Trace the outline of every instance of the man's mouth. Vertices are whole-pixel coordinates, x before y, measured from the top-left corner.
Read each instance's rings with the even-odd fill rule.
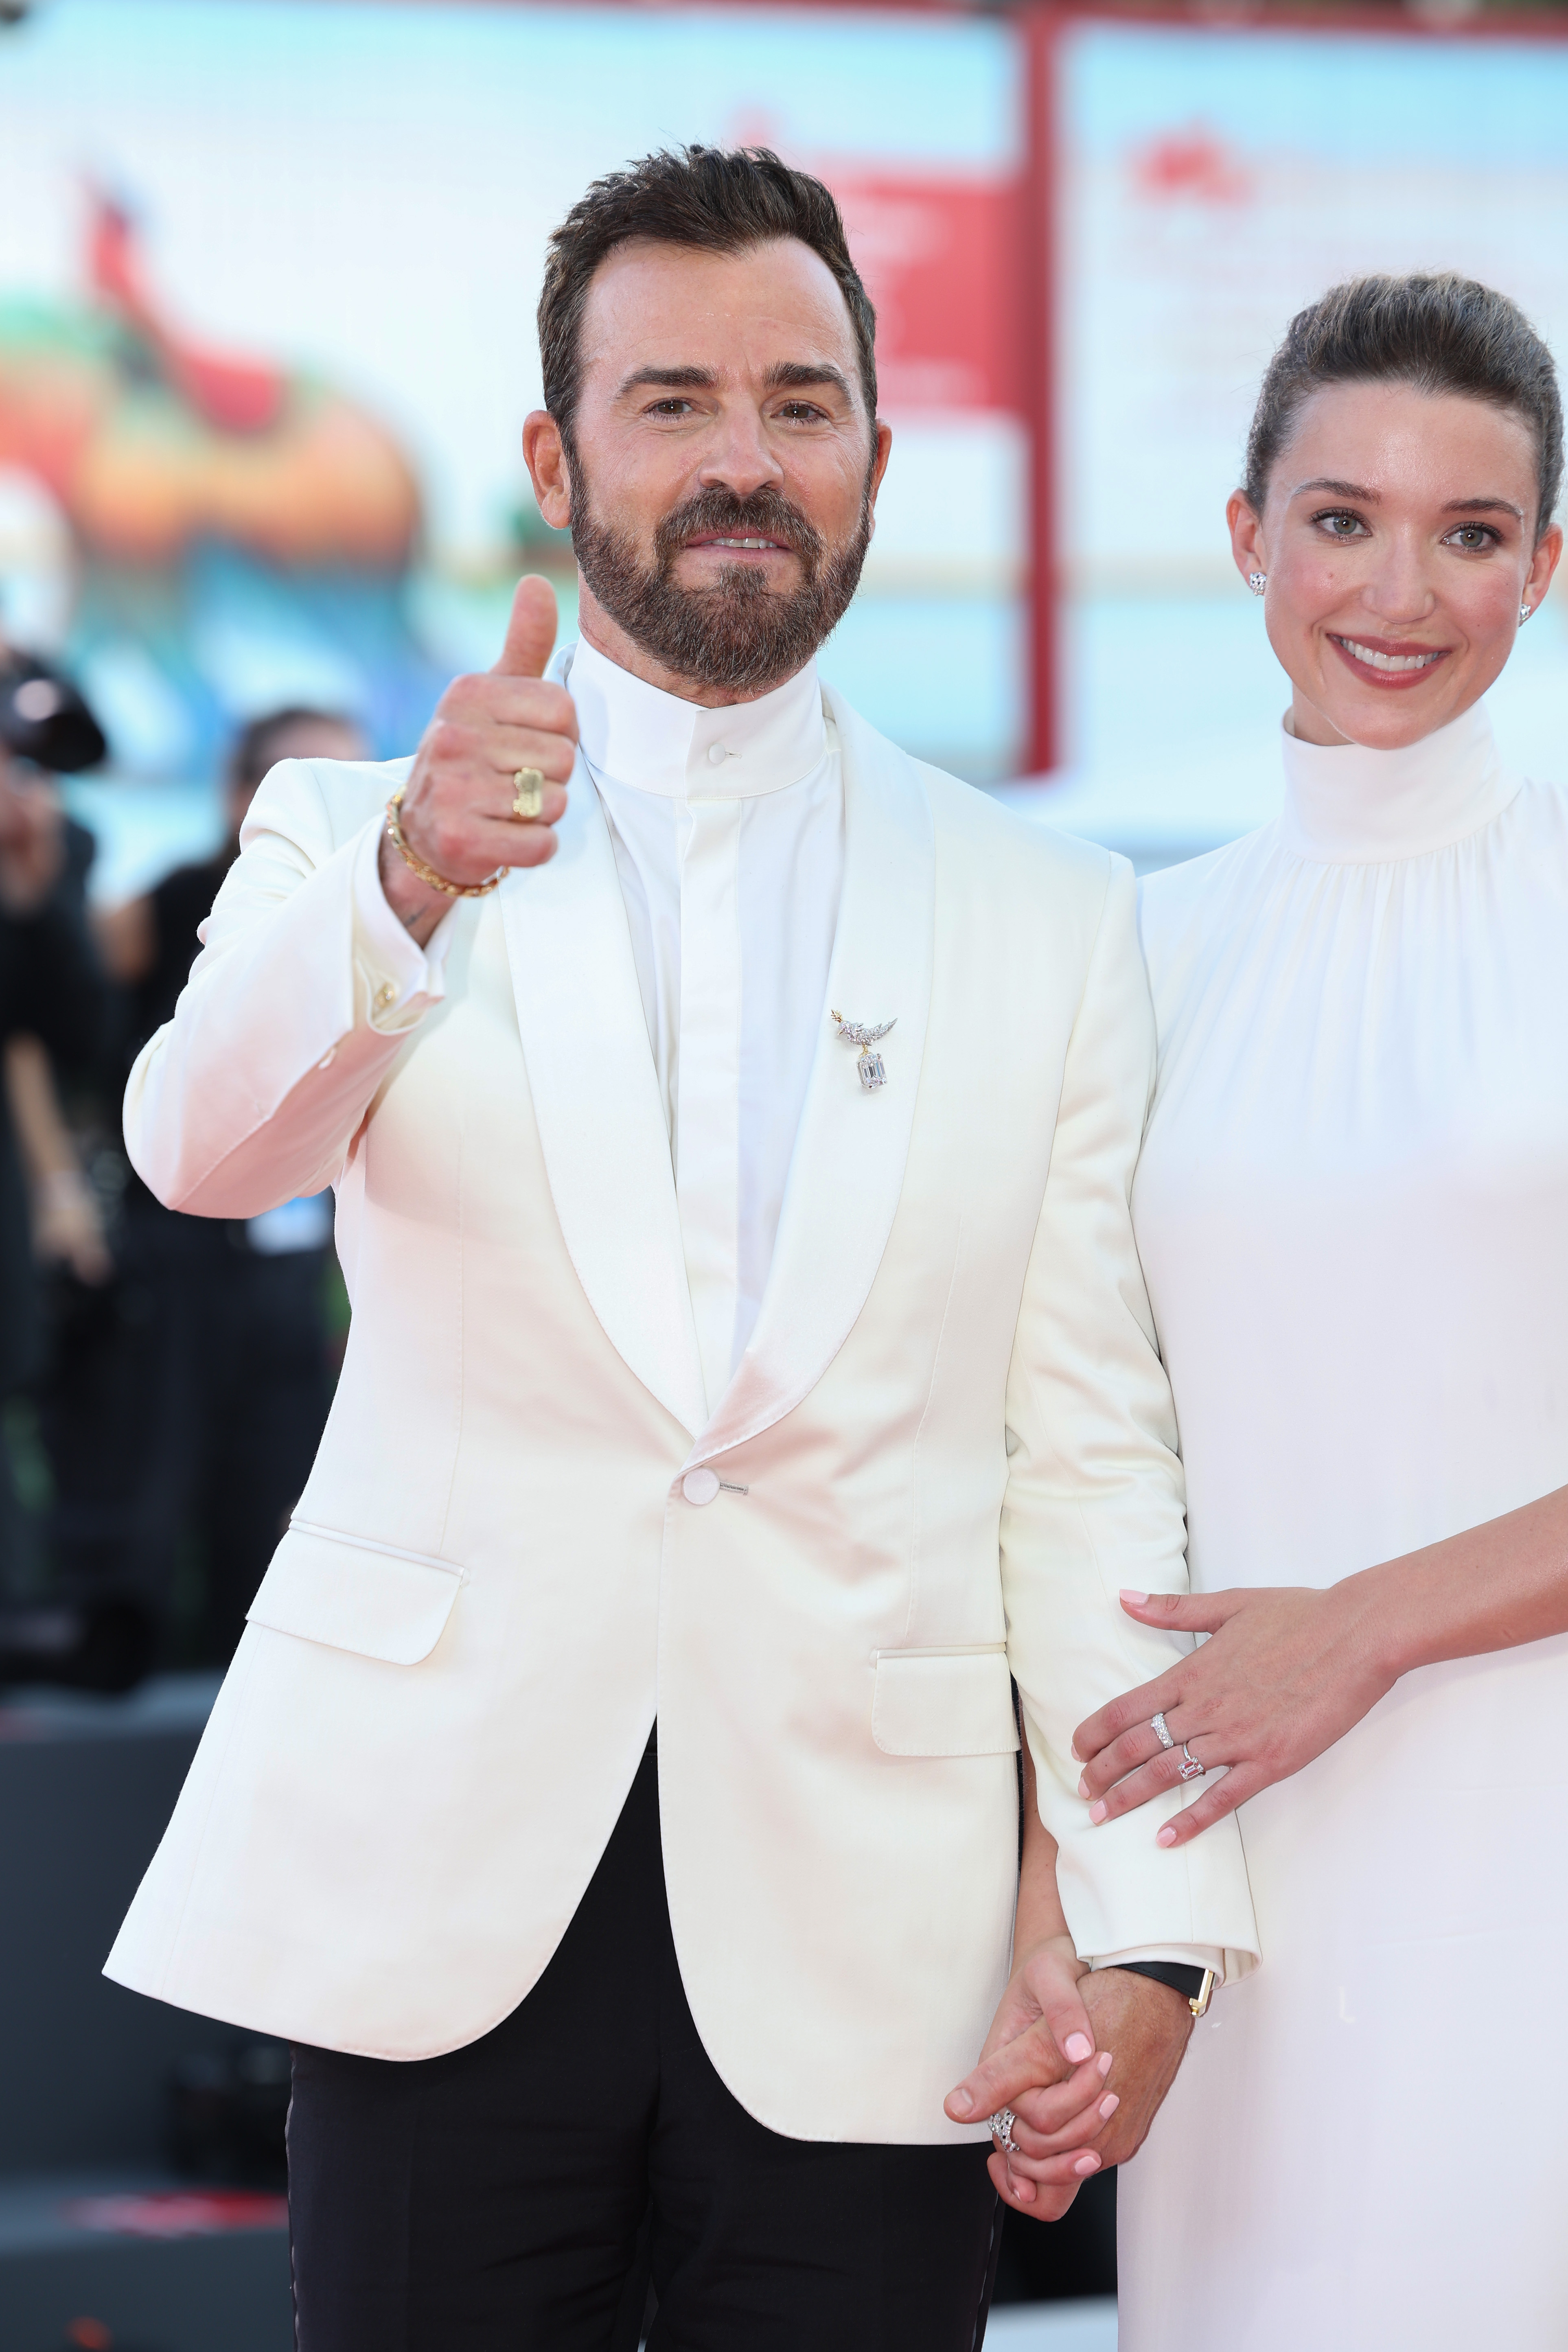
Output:
[[[774,537],[760,536],[730,536],[716,534],[705,534],[684,541],[688,551],[707,548],[712,548],[750,552],[794,552],[789,543]]]
[[[1414,682],[1435,667],[1451,649],[1447,647],[1425,647],[1417,645],[1379,644],[1330,632],[1331,640],[1351,664],[1383,679]]]

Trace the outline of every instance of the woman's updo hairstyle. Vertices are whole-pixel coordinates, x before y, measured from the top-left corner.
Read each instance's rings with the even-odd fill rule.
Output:
[[[1248,437],[1244,493],[1256,512],[1261,515],[1273,467],[1289,436],[1301,404],[1321,386],[1341,383],[1388,381],[1405,383],[1424,393],[1465,394],[1516,413],[1530,425],[1536,442],[1539,493],[1537,539],[1552,520],[1563,473],[1563,413],[1552,354],[1514,301],[1496,290],[1451,272],[1431,275],[1369,275],[1340,284],[1294,317],[1265,374]]]

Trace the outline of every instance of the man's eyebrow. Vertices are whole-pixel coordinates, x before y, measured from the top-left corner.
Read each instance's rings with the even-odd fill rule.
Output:
[[[1441,510],[1446,513],[1478,512],[1503,512],[1510,515],[1520,521],[1523,520],[1522,511],[1510,500],[1495,496],[1472,498],[1447,501]]]
[[[1343,480],[1328,478],[1318,478],[1297,484],[1289,495],[1293,497],[1307,491],[1323,492],[1368,503],[1381,503],[1380,494],[1369,488]]]
[[[710,369],[690,364],[647,365],[633,372],[621,383],[618,397],[637,387],[654,386],[675,390],[710,390],[717,382],[716,373]]]
[[[766,372],[765,383],[768,390],[809,388],[814,386],[829,385],[837,389],[845,400],[852,403],[853,394],[848,381],[837,368],[827,362],[776,362]]]

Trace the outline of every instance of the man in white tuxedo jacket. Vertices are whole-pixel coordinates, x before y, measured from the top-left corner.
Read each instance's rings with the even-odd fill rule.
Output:
[[[588,2352],[637,2336],[637,2244],[650,2245],[661,2345],[689,2352],[969,2352],[983,2334],[1002,2187],[1016,2204],[1134,2146],[1192,2029],[1182,1970],[1243,1971],[1256,1940],[1234,1824],[1170,1854],[1154,1844],[1161,1805],[1098,1830],[1079,1793],[1071,1727],[1173,1654],[1118,1608],[1118,1588],[1184,1589],[1181,1468],[1127,1209],[1153,1060],[1128,867],[1022,822],[883,740],[817,677],[813,655],[854,593],[890,437],[876,418],[872,317],[827,191],[764,152],[653,156],[591,189],[554,236],[540,311],[546,401],[523,442],[544,516],[574,530],[582,639],[550,665],[554,600],[523,582],[499,669],[451,688],[412,762],[287,761],[261,787],[177,1013],[137,1063],[125,1113],[133,1162],[171,1206],[239,1218],[331,1183],[354,1319],[331,1423],[167,1831],[108,1963],[120,1982],[295,2044],[289,2156],[300,2352]],[[1087,2006],[1123,2101],[1002,2168],[973,2098],[952,2098],[1007,1990],[1019,1862],[1015,1679]],[[1105,2089],[1091,2042],[1069,2038],[1054,2071]]]

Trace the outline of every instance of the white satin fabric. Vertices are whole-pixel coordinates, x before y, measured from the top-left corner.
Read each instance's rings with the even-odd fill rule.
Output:
[[[1230,1979],[1251,1966],[1256,1937],[1235,1826],[1172,1854],[1153,1843],[1174,1792],[1134,1822],[1094,1829],[1068,1752],[1073,1726],[1185,1646],[1124,1616],[1116,1588],[1184,1589],[1182,1475],[1127,1205],[1153,1075],[1153,1028],[1125,863],[1027,824],[887,743],[825,688],[843,779],[844,866],[838,920],[766,1291],[752,1336],[716,1410],[708,1409],[663,1104],[605,805],[580,763],[552,859],[453,913],[442,982],[406,1000],[364,930],[358,886],[407,763],[283,762],[260,786],[179,1009],[140,1057],[127,1095],[128,1150],[160,1198],[192,1213],[247,1217],[331,1181],[354,1321],[323,1444],[107,1970],[144,1993],[284,2038],[400,2059],[457,2049],[509,2015],[550,1961],[608,1840],[658,1716],[662,1853],[679,1969],[704,2048],[747,2111],[784,2136],[942,2146],[985,2137],[944,2117],[942,2097],[974,2061],[1006,1978],[1016,1884],[1016,1680],[1079,1948],[1218,1945]],[[868,1093],[827,1008],[887,1019],[887,1087]]]
[[[756,1324],[821,1023],[843,877],[843,789],[838,744],[827,725],[815,662],[765,697],[712,710],[658,691],[580,641],[562,671],[578,711],[583,755],[607,816],[674,1162],[682,1241],[710,1411],[717,1406]]]
[[[1568,1482],[1568,808],[1563,793],[1506,773],[1481,707],[1405,752],[1316,749],[1285,738],[1286,809],[1261,833],[1144,884],[1142,923],[1160,1032],[1159,1082],[1133,1199],[1137,1236],[1175,1399],[1187,1475],[1193,1586],[1319,1585],[1495,1517]],[[1121,2352],[1559,2352],[1568,2335],[1561,2116],[1568,2044],[1561,1983],[1568,1926],[1568,1638],[1414,1671],[1336,1748],[1241,1811],[1264,1966],[1215,2000],[1145,2149],[1121,2180]]]
[[[684,1255],[710,1412],[716,1407],[756,1326],[820,1027],[843,879],[842,761],[814,661],[763,698],[710,710],[648,686],[581,640],[557,656],[550,674],[568,686],[577,710],[583,761],[606,814],[673,1160]],[[391,975],[383,1013],[442,1000],[452,922],[446,918],[420,952],[383,898],[374,849],[356,873],[356,923],[375,961]]]

